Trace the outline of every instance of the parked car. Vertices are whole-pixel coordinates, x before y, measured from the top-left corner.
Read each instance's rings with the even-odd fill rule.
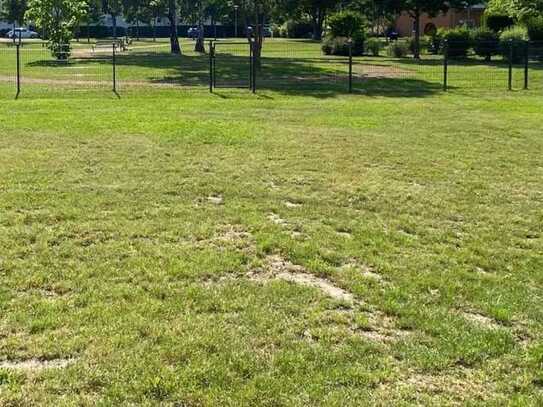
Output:
[[[263,37],[271,38],[274,35],[270,26],[264,26],[262,29],[262,33]],[[247,35],[251,37],[254,35],[255,29],[253,26],[248,26],[246,29]]]
[[[196,40],[199,36],[200,31],[198,27],[190,27],[188,30],[188,37],[194,40]]]
[[[388,40],[393,41],[394,41],[398,40],[399,36],[399,33],[393,28],[389,28],[386,32],[386,36]]]
[[[30,39],[39,38],[39,34],[26,28],[16,28],[11,30],[7,32],[7,38],[14,39]]]

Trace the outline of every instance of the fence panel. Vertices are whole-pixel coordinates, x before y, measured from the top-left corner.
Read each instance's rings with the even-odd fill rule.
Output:
[[[17,69],[17,57],[16,55],[17,51],[16,46],[11,43],[6,42],[4,43],[0,43],[0,98],[3,99],[7,98],[10,99],[14,98],[16,95]]]
[[[213,85],[214,88],[245,88],[249,89],[251,87],[252,79],[251,75],[253,62],[251,44],[247,41],[217,41],[213,43],[214,51],[213,65],[211,67],[212,71]]]
[[[265,89],[297,92],[304,91],[349,92],[349,56],[329,56],[322,54],[320,42],[308,40],[276,40],[265,42],[261,53],[261,57],[256,65],[257,89]]]
[[[414,93],[419,94],[432,93],[440,91],[443,86],[443,60],[441,56],[424,56],[419,60],[409,57],[402,58],[387,56],[379,56],[377,57],[365,57],[355,58],[353,70],[354,75],[355,91],[360,90],[365,93],[376,94]]]
[[[535,42],[535,41],[530,43],[528,50],[528,88],[532,90],[543,91],[543,41]]]
[[[71,44],[71,48],[63,44],[52,50],[44,43],[31,42],[20,44],[20,70],[21,96],[43,95],[66,95],[73,92],[77,93],[89,91],[101,91],[112,90],[112,47],[106,47],[100,48],[85,44]]]
[[[138,89],[144,87],[164,88],[181,87],[205,87],[209,82],[209,64],[207,54],[194,51],[194,41],[181,41],[181,54],[172,54],[169,42],[148,40],[144,40],[130,45],[127,50],[116,53],[117,79],[118,87],[121,91]]]

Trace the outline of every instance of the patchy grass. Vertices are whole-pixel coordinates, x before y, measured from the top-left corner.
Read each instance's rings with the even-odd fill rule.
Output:
[[[254,97],[245,92],[221,91],[216,94],[150,89],[116,98],[90,92],[64,99],[42,97],[3,102],[0,113],[0,404],[184,404],[342,405],[419,403],[426,404],[505,404],[536,405],[542,403],[542,211],[543,144],[540,128],[543,100],[537,93],[437,93],[423,97],[316,94],[305,96],[270,91]]]

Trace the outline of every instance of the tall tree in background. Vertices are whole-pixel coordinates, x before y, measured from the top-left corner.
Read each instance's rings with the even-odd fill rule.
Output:
[[[217,22],[225,20],[233,8],[233,4],[228,1],[222,0],[206,0],[206,4],[204,9],[204,13],[205,17],[209,19],[214,30],[215,37],[217,37]]]
[[[178,15],[179,5],[177,0],[151,0],[150,6],[156,18],[163,14],[168,18],[170,27],[170,31],[169,35],[170,41],[170,52],[173,54],[181,54],[181,47],[179,42],[177,25],[178,21]],[[182,0],[181,3],[182,6]]]
[[[507,15],[518,21],[525,21],[531,17],[534,17],[543,14],[543,0],[490,0],[487,5],[486,13],[492,14]]]
[[[151,18],[153,37],[153,41],[156,41],[156,28],[157,20],[166,14],[166,6],[163,0],[152,0],[146,4],[146,8],[147,7],[152,18]]]
[[[330,11],[334,10],[337,6],[339,2],[338,0],[301,0],[298,2],[300,8],[302,12],[310,16],[312,22],[313,28],[313,32],[312,39],[321,41],[322,37],[322,34],[326,17]]]
[[[4,0],[1,4],[0,19],[4,20],[13,25],[15,29],[16,23],[23,24],[25,14],[27,10],[27,0]]]
[[[86,28],[87,42],[90,43],[90,26],[98,25],[102,22],[103,18],[103,14],[102,9],[101,0],[87,0],[87,9],[85,14],[82,18],[81,22],[85,24]]]
[[[252,33],[247,32],[247,39],[254,42],[254,54],[258,61],[260,60],[262,50],[264,42],[264,27],[271,15],[286,7],[286,0],[243,0],[241,7],[245,15],[246,27],[250,26],[253,27]]]
[[[123,15],[126,21],[132,26],[136,26],[136,33],[135,37],[139,42],[140,36],[139,24],[143,22],[143,23],[147,24],[151,22],[152,18],[152,13],[148,3],[144,0],[123,0]],[[130,34],[134,37],[133,33]]]
[[[405,12],[414,20],[414,38],[415,40],[414,59],[420,59],[420,37],[421,31],[420,22],[422,14],[426,14],[431,17],[435,17],[441,13],[445,13],[452,8],[464,8],[472,2],[472,0],[462,1],[464,0],[384,0],[384,3],[389,10],[399,13]]]
[[[104,13],[110,15],[112,24],[112,34],[114,39],[117,39],[117,19],[123,12],[123,5],[122,0],[102,0],[102,9]]]
[[[84,0],[30,0],[27,11],[25,14],[25,19],[33,22],[39,27],[46,30],[49,38],[48,42],[48,46],[54,56],[58,59],[66,59],[69,57],[71,48],[70,41],[73,37],[73,29],[86,13],[87,5]]]
[[[170,49],[172,54],[181,54],[181,49],[178,36],[177,23],[178,19],[177,10],[177,4],[176,0],[167,0],[167,14],[170,24]]]

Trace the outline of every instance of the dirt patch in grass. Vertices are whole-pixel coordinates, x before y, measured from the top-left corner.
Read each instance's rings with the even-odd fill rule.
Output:
[[[217,205],[221,205],[224,203],[224,199],[222,196],[218,195],[207,196],[207,201],[213,204]]]
[[[254,280],[259,281],[282,280],[305,286],[316,288],[328,296],[335,299],[345,301],[350,303],[354,303],[354,296],[347,291],[335,285],[328,280],[312,275],[302,266],[293,264],[279,256],[275,255],[266,257],[264,269],[262,273],[251,273],[249,277]]]
[[[288,222],[284,219],[282,218],[278,215],[274,213],[270,213],[267,218],[274,224],[284,226],[288,224]]]
[[[411,331],[397,328],[397,324],[393,317],[389,316],[378,310],[374,310],[368,313],[368,326],[363,329],[357,329],[357,333],[363,337],[372,341],[385,343],[388,342],[398,341],[407,337],[411,334]]]
[[[393,66],[375,65],[359,65],[355,64],[353,67],[353,72],[354,76],[360,79],[388,78],[400,78],[413,75],[413,73],[408,70],[398,68]]]
[[[381,282],[385,282],[385,281],[382,275],[376,272],[370,267],[366,265],[360,264],[357,260],[352,259],[348,263],[344,264],[341,268],[345,270],[355,270],[357,274],[358,274],[366,278],[375,280]]]
[[[289,201],[285,201],[284,204],[287,208],[298,208],[302,206],[302,204],[297,202]]]
[[[399,387],[408,387],[412,389],[415,397],[420,394],[430,394],[436,396],[440,396],[460,404],[466,401],[471,401],[478,400],[482,401],[489,400],[495,392],[495,386],[476,371],[472,371],[468,369],[463,369],[460,371],[453,371],[439,374],[417,373],[413,373],[407,377],[399,381]]]
[[[198,241],[196,245],[198,247],[212,247],[221,251],[231,249],[238,249],[250,255],[255,255],[256,247],[252,234],[244,229],[244,227],[240,225],[234,225],[228,224],[219,227],[215,235],[211,238]]]
[[[498,322],[491,318],[481,314],[477,312],[469,312],[465,311],[460,314],[467,320],[475,324],[488,329],[498,329],[501,327]]]
[[[4,361],[0,362],[0,368],[16,370],[28,370],[33,371],[47,369],[58,369],[67,367],[71,364],[75,362],[75,359],[59,359],[43,360],[34,358],[32,359],[13,361]]]

